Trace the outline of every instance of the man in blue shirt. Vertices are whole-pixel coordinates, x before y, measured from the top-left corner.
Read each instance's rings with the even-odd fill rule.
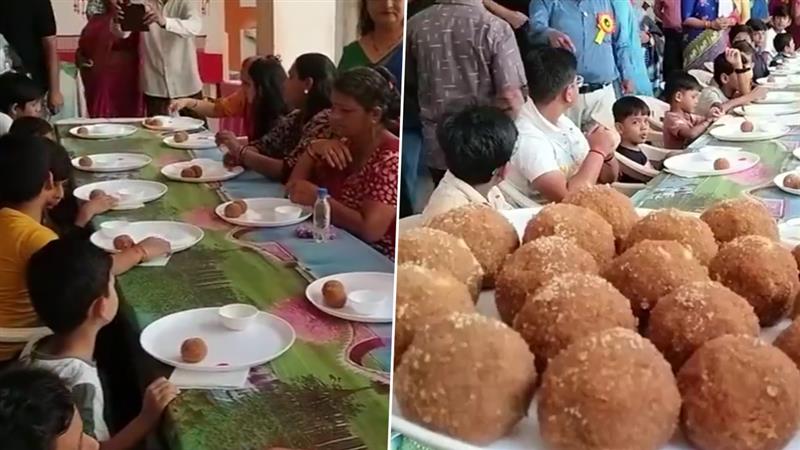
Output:
[[[535,38],[539,43],[571,50],[575,53],[578,60],[578,73],[583,79],[579,100],[567,115],[577,125],[583,129],[588,129],[594,122],[613,123],[611,117],[613,104],[616,100],[615,81],[620,83],[624,94],[634,93],[633,77],[634,71],[631,62],[631,44],[626,36],[631,33],[620,33],[620,24],[617,23],[613,0],[532,0],[530,6],[530,19]]]

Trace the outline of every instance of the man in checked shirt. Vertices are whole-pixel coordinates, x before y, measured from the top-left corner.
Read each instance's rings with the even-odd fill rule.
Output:
[[[419,13],[410,19],[407,26],[407,48],[406,61],[408,72],[416,74],[426,162],[436,185],[446,171],[444,156],[436,140],[436,125],[445,113],[462,109],[471,104],[493,102],[514,117],[524,102],[526,81],[520,53],[511,26],[488,11],[481,0],[438,0],[436,4]]]

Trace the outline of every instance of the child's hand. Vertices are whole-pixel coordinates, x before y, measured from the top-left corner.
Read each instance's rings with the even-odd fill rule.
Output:
[[[96,215],[101,214],[110,210],[117,205],[118,201],[117,199],[106,194],[102,194],[82,204],[79,209],[75,222],[76,225],[80,227],[85,227]]]
[[[741,70],[743,67],[740,51],[734,48],[727,48],[725,51],[725,55],[726,61],[730,63],[734,68],[736,70]]]
[[[177,396],[179,392],[176,386],[162,377],[152,382],[147,388],[144,395],[142,408],[140,413],[140,417],[151,423],[157,422],[164,410]]]
[[[716,105],[710,108],[707,118],[708,119],[713,121],[719,119],[723,114],[722,108]]]
[[[762,86],[759,86],[752,90],[749,95],[751,101],[756,101],[763,100],[767,97],[768,89]]]
[[[171,246],[169,242],[163,239],[154,237],[149,237],[137,244],[145,254],[144,260],[148,261],[154,258],[166,255],[171,252]]]

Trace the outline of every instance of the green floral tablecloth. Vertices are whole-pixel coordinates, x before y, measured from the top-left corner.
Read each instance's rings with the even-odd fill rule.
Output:
[[[212,209],[225,199],[284,195],[282,186],[249,172],[227,183],[199,184],[169,182],[158,172],[165,164],[194,157],[221,158],[218,149],[195,152],[167,149],[157,134],[143,129],[128,138],[106,141],[92,141],[67,138],[69,127],[61,126],[59,132],[67,149],[74,154],[121,152],[145,153],[153,158],[153,164],[137,172],[118,174],[80,174],[78,184],[116,178],[137,178],[161,181],[170,188],[166,196],[137,210],[111,213],[98,218],[98,223],[108,219],[147,220],[178,220],[194,224],[205,230],[205,238],[192,249],[174,255],[164,268],[136,268],[118,279],[118,289],[123,300],[121,312],[131,324],[136,335],[131,337],[131,345],[139,354],[136,370],[143,380],[152,378],[152,371],[168,374],[170,369],[155,363],[138,348],[138,333],[153,320],[181,310],[239,302],[250,303],[287,320],[296,330],[297,340],[289,351],[269,364],[252,370],[249,379],[251,387],[240,391],[185,391],[170,408],[164,429],[171,450],[247,450],[278,446],[296,448],[385,449],[388,441],[388,425],[391,325],[370,325],[338,320],[319,312],[303,297],[308,280],[336,273],[356,271],[393,272],[392,262],[348,233],[337,229],[337,239],[321,244],[295,237],[295,227],[256,229],[233,228],[217,218]]]

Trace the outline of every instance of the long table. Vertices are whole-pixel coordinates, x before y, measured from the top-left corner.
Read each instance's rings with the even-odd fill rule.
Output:
[[[774,185],[773,178],[778,174],[795,169],[800,162],[792,153],[800,144],[800,127],[792,125],[790,133],[776,140],[744,143],[721,142],[706,134],[691,144],[690,149],[697,149],[706,145],[715,145],[738,147],[745,151],[759,155],[760,161],[756,166],[746,171],[726,176],[689,178],[683,178],[669,173],[663,172],[648,183],[644,190],[640,191],[632,197],[636,207],[655,209],[666,208],[675,208],[688,211],[699,212],[718,201],[743,195],[750,195],[764,201],[772,212],[774,217],[780,221],[800,217],[800,197],[785,193]]]
[[[168,376],[171,369],[154,361],[138,347],[138,333],[154,320],[181,310],[245,302],[286,319],[294,328],[298,337],[290,350],[269,364],[251,370],[248,390],[185,390],[169,408],[162,429],[167,447],[174,450],[210,450],[259,449],[271,447],[350,449],[386,449],[388,437],[391,325],[368,325],[340,320],[321,313],[305,299],[304,290],[310,280],[332,274],[356,271],[393,272],[393,262],[342,229],[336,229],[336,238],[324,244],[295,237],[295,227],[247,229],[230,226],[216,217],[212,209],[223,201],[235,198],[284,197],[284,187],[250,171],[225,183],[193,184],[167,181],[159,172],[163,165],[196,157],[221,159],[220,150],[187,151],[166,148],[157,133],[143,129],[128,138],[104,141],[90,141],[68,137],[69,126],[58,126],[63,145],[74,155],[117,152],[145,153],[154,159],[152,164],[138,171],[110,174],[77,173],[78,184],[111,179],[130,178],[161,181],[170,189],[164,197],[137,210],[107,213],[96,220],[176,220],[194,224],[205,230],[205,237],[197,246],[173,256],[166,268],[136,268],[118,278],[117,287],[122,301],[120,313],[132,330],[129,345],[134,348],[133,369],[142,386],[156,375]]]

